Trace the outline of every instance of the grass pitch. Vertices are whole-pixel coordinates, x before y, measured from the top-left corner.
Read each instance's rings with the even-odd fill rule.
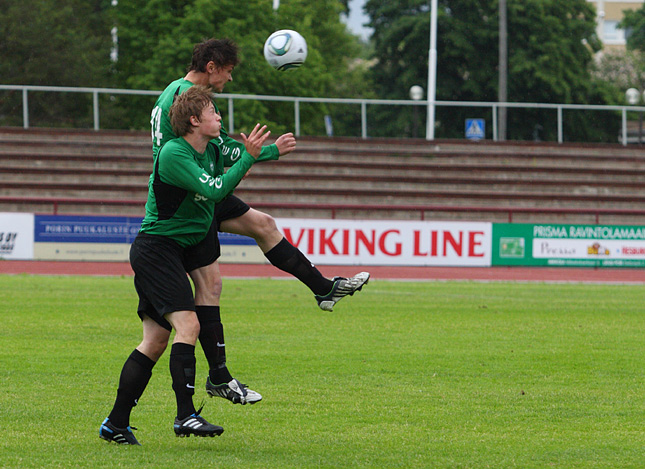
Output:
[[[203,415],[226,430],[217,438],[176,438],[172,429],[175,407],[168,368],[168,352],[162,357],[131,419],[142,447],[121,447],[98,438],[98,428],[113,404],[120,367],[142,336],[136,312],[136,297],[131,278],[2,276],[0,282],[0,467],[381,467],[645,467],[645,316],[643,309],[645,286],[447,282],[414,283],[374,280],[360,293],[339,303],[332,314],[319,311],[311,294],[303,285],[291,280],[225,280],[222,307],[229,366],[233,374],[265,397],[255,406],[236,406],[222,399],[208,399],[202,387],[208,367],[198,345],[198,386],[195,401],[207,400]]]

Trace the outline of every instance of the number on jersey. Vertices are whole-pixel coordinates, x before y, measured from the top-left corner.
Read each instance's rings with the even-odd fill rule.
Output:
[[[154,145],[160,146],[162,141],[163,135],[161,131],[161,122],[162,110],[158,105],[152,110],[151,119],[151,126],[152,140]]]

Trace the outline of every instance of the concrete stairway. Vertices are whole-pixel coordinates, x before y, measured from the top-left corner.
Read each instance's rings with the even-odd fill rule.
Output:
[[[300,138],[296,151],[277,162],[257,164],[235,193],[248,203],[277,217],[289,217],[475,220],[508,221],[510,213],[514,222],[593,223],[645,224],[645,149],[639,146],[512,143],[453,141],[394,140],[339,138]],[[94,131],[0,128],[0,211],[135,215],[142,216],[151,164],[150,135],[143,132]]]

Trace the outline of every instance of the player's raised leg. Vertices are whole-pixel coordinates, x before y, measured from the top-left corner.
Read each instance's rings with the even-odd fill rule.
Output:
[[[272,265],[296,277],[312,291],[320,308],[326,311],[331,311],[336,303],[346,296],[350,296],[367,284],[370,276],[368,272],[362,272],[351,278],[336,277],[331,280],[324,277],[311,261],[297,248],[286,239],[278,229],[274,219],[269,215],[252,208],[248,208],[246,212],[233,218],[223,219],[220,224],[220,231],[238,234],[253,238]],[[244,202],[236,198],[239,204],[249,207]]]

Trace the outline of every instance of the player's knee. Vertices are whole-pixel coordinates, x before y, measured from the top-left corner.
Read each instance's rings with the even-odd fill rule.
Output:
[[[168,341],[164,341],[166,342],[158,342],[154,344],[153,343],[153,348],[152,352],[154,356],[155,357],[150,357],[155,361],[157,361],[163,354],[168,345]]]
[[[138,347],[147,357],[156,362],[163,354],[167,347],[168,343],[168,338],[155,337],[151,337],[145,339]]]
[[[186,322],[183,328],[182,335],[186,336],[186,337],[190,338],[192,343],[196,342],[200,332],[200,324],[196,314],[191,320]]]
[[[195,312],[182,311],[180,312],[175,312],[167,315],[167,319],[175,330],[175,335],[174,342],[179,342],[194,345],[198,338],[200,331],[200,325],[198,317]]]
[[[256,238],[264,239],[274,234],[278,231],[277,225],[273,217],[267,214],[260,212],[260,216],[257,217],[256,222],[254,228],[255,228]]]

